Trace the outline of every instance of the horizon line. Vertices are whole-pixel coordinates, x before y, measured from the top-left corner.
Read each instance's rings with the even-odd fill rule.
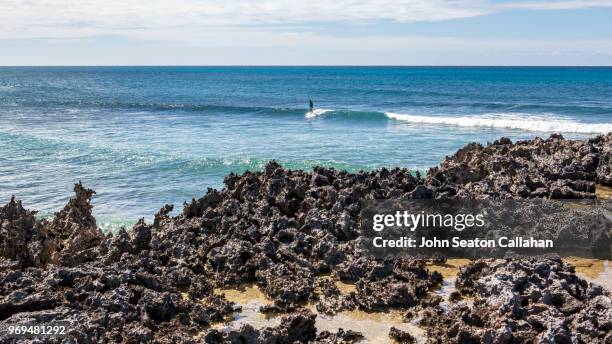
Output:
[[[295,65],[287,64],[229,64],[225,65],[221,64],[124,64],[68,64],[64,65],[60,64],[54,65],[0,65],[0,68],[17,68],[40,67],[44,68],[55,67],[462,67],[466,68],[473,67],[487,67],[510,68],[522,67],[531,68],[535,67],[548,68],[574,68],[578,67],[585,68],[607,68],[612,67],[612,64],[608,65],[462,65],[458,64],[438,65],[419,64],[409,65],[395,65],[373,64],[332,64],[328,65],[322,64],[315,64],[311,65],[305,64],[297,64]]]

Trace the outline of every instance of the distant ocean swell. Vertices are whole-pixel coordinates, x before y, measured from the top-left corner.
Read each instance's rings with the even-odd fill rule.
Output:
[[[311,113],[302,108],[288,107],[257,107],[221,105],[169,103],[151,103],[103,101],[81,102],[45,101],[18,105],[56,107],[55,111],[59,113],[66,113],[78,116],[80,110],[85,109],[93,110],[100,109],[119,109],[137,112],[131,114],[141,115],[154,114],[158,111],[166,112],[183,111],[207,114],[251,114],[275,116],[303,116],[311,120],[318,117],[369,120],[379,120],[390,119],[412,124],[482,128],[513,129],[534,132],[589,134],[604,134],[612,131],[612,123],[589,123],[575,120],[571,116],[567,116],[545,111],[550,106],[530,106],[522,105],[513,107],[511,112],[496,111],[473,114],[451,113],[420,113],[419,109],[411,113],[377,110],[364,110],[317,108]],[[594,111],[596,118],[606,118],[605,109],[594,108],[580,109],[584,111]],[[505,104],[475,104],[484,109],[501,110]],[[518,112],[532,108],[536,112]],[[571,113],[572,109],[561,109]],[[426,107],[428,104],[420,104]],[[448,108],[452,104],[446,104]],[[553,106],[550,110],[556,110]],[[66,107],[77,107],[71,109]]]
[[[359,111],[347,109],[328,109],[324,108],[316,109],[312,112],[307,112],[303,109],[284,107],[248,107],[172,104],[123,104],[119,106],[124,109],[146,109],[153,112],[145,112],[127,113],[134,115],[154,115],[156,111],[201,111],[204,116],[208,113],[215,114],[223,113],[230,114],[238,114],[245,113],[276,116],[303,116],[310,120],[320,117],[368,120],[380,120],[389,119],[408,123],[424,125],[482,128],[512,129],[533,132],[591,134],[604,134],[612,131],[612,123],[589,123],[576,120],[570,117],[553,114],[534,114],[518,112],[512,112],[486,113],[474,115],[452,114],[410,114],[393,112],[371,111]],[[56,109],[56,111],[70,114],[74,116],[79,116],[80,109]]]
[[[547,132],[589,134],[599,134],[612,132],[612,123],[589,123],[575,120],[570,116],[557,114],[557,110],[564,114],[585,112],[593,114],[594,118],[604,119],[611,115],[608,108],[596,106],[583,106],[520,104],[513,105],[502,103],[469,103],[464,104],[409,102],[400,104],[415,109],[408,111],[386,111],[382,109],[366,110],[318,108],[311,113],[302,108],[287,106],[270,107],[179,103],[171,103],[83,100],[79,101],[39,100],[23,100],[13,105],[17,106],[54,108],[55,112],[76,115],[83,109],[94,110],[117,110],[138,111],[133,114],[143,115],[148,114],[154,115],[157,111],[166,112],[184,111],[192,113],[213,114],[252,114],[278,116],[304,116],[309,119],[325,116],[345,117],[366,120],[381,120],[385,118],[413,124],[483,128],[513,129],[534,132]],[[446,113],[446,109],[464,106],[473,109],[464,113]],[[434,114],[418,110],[421,108],[427,109],[438,108],[439,112]]]
[[[71,100],[36,98],[21,98],[2,105],[21,107],[80,107],[115,109],[167,110],[179,109],[186,110],[229,110],[249,112],[255,112],[259,110],[271,111],[302,111],[299,107],[287,105],[274,106],[264,105],[258,102],[248,103],[241,102],[230,104],[190,102],[170,102],[115,100],[108,99],[104,100],[87,98],[75,100]],[[581,104],[553,103],[546,102],[542,103],[527,102],[521,103],[498,101],[492,101],[484,102],[470,99],[466,100],[448,100],[437,99],[433,100],[410,100],[394,102],[395,105],[412,108],[446,108],[465,107],[483,109],[491,111],[502,111],[507,110],[529,112],[535,111],[540,112],[584,113],[604,115],[609,114],[610,109],[608,105],[597,103],[589,104],[585,103]],[[315,100],[315,106],[325,101],[319,101]],[[304,103],[304,109],[307,105],[307,99]]]
[[[359,117],[366,117],[370,116],[377,118],[384,116],[389,119],[415,124],[429,125],[483,128],[514,129],[526,131],[537,132],[591,134],[604,134],[612,131],[612,123],[590,123],[580,122],[573,119],[552,115],[533,115],[522,113],[491,113],[476,115],[414,115],[390,112],[376,112],[336,111],[329,109],[318,109],[311,113],[307,113],[306,118],[314,118],[320,116],[328,116],[339,115]]]
[[[172,111],[207,112],[216,113],[220,112],[241,113],[272,113],[295,114],[303,114],[303,109],[287,107],[270,107],[223,105],[207,104],[161,103],[106,101],[89,101],[85,100],[79,101],[34,100],[28,100],[3,105],[9,105],[15,107],[41,107],[49,109],[63,110],[70,109],[79,111],[75,109],[104,110],[155,111]]]

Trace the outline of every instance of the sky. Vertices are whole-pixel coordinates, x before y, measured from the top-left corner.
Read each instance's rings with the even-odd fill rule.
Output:
[[[612,0],[368,0],[316,0],[302,1],[262,0],[258,1],[242,0],[211,1],[203,0],[0,0],[0,65],[612,65]]]

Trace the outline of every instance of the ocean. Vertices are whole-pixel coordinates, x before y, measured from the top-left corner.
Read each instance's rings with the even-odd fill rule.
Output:
[[[72,195],[72,185],[80,180],[98,193],[93,200],[94,212],[105,231],[132,223],[140,217],[150,218],[163,204],[172,203],[179,212],[183,201],[202,196],[208,187],[221,188],[224,175],[260,169],[272,158],[289,168],[308,169],[320,165],[355,171],[397,166],[424,171],[469,142],[488,143],[505,136],[514,140],[546,137],[555,131],[569,138],[584,138],[612,131],[612,67],[196,67],[0,67],[0,203],[6,203],[14,194],[29,208],[38,210],[43,217],[59,210]],[[315,104],[314,114],[307,113],[310,98]]]

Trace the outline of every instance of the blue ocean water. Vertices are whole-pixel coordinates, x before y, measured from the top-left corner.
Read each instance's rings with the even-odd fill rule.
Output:
[[[183,202],[202,195],[208,187],[221,187],[223,177],[230,172],[261,169],[268,160],[275,159],[289,168],[310,168],[316,164],[351,170],[398,166],[424,170],[438,164],[443,158],[469,142],[488,142],[506,135],[514,140],[547,136],[554,131],[572,138],[582,138],[612,131],[612,68],[409,67],[20,67],[0,69],[0,200],[3,204],[14,193],[30,208],[40,209],[43,214],[58,210],[71,195],[72,184],[80,180],[97,191],[94,211],[104,226],[111,226],[142,217],[148,218],[165,203],[174,203],[178,210]],[[315,114],[307,114],[308,99],[315,101]]]

